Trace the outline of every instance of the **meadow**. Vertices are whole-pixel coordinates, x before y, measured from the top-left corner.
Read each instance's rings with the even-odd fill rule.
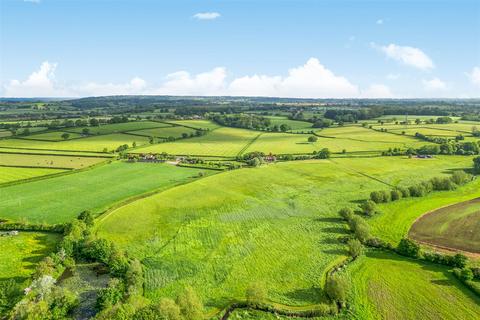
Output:
[[[88,129],[89,133],[94,135],[118,133],[136,130],[139,130],[153,128],[166,127],[170,125],[162,123],[150,121],[136,121],[134,122],[129,122],[112,124],[108,124],[97,126],[82,127],[76,128],[72,128],[67,131],[77,133],[82,133],[85,128]]]
[[[0,184],[29,179],[32,178],[50,175],[65,172],[65,170],[61,169],[36,168],[30,168],[8,167],[4,167],[0,166]]]
[[[480,230],[480,197],[473,200],[459,203],[435,210],[419,218],[412,226],[409,232],[409,237],[418,241],[439,246],[476,253],[480,253],[480,233],[477,231]]]
[[[76,133],[65,133],[67,132],[61,131],[50,131],[52,132],[48,132],[31,135],[25,136],[21,138],[24,139],[40,140],[53,141],[62,141],[76,138],[80,138],[83,136],[80,134]],[[66,139],[65,140],[62,136],[64,133],[68,134],[68,138]]]
[[[47,155],[18,154],[9,153],[0,153],[0,166],[27,167],[40,167],[70,169],[77,169],[84,168],[109,160],[106,158],[69,156]]]
[[[50,224],[67,222],[73,220],[82,210],[91,210],[95,213],[102,212],[115,203],[150,191],[166,188],[195,179],[202,170],[189,168],[182,168],[164,164],[114,162],[88,170],[43,180],[0,188],[0,217],[12,220],[26,220],[33,223],[40,223],[45,222]]]
[[[180,140],[172,142],[158,144],[136,149],[135,153],[160,153],[165,152],[169,154],[182,155],[218,156],[234,157],[241,153],[260,133],[255,131],[233,128],[222,127],[218,129],[214,130],[203,136]]]
[[[359,200],[367,199],[371,191],[391,188],[390,183],[407,183],[429,177],[445,174],[452,168],[465,166],[468,160],[459,159],[457,164],[449,164],[447,160],[435,162],[394,161],[402,158],[370,158],[368,166],[363,159],[310,160],[300,162],[280,163],[252,169],[244,169],[227,172],[166,190],[154,195],[127,204],[98,219],[97,234],[111,240],[134,256],[141,259],[146,268],[146,295],[154,300],[162,296],[175,296],[185,284],[193,285],[210,310],[218,310],[230,302],[243,298],[247,284],[257,281],[265,282],[268,289],[268,298],[273,301],[289,305],[309,305],[326,300],[321,286],[326,270],[345,256],[346,252],[337,237],[347,235],[347,229],[336,214],[342,207],[356,207]],[[201,197],[187,196],[201,193]]]
[[[98,152],[107,151],[111,152],[121,145],[127,144],[131,147],[134,141],[139,146],[144,145],[149,143],[149,137],[135,136],[119,133],[112,133],[114,134],[109,134],[85,137],[85,138],[62,141],[46,141],[22,139],[8,139],[0,140],[0,147],[18,148],[51,150],[62,151],[89,151]]]
[[[480,298],[460,283],[446,267],[428,263],[421,262],[384,252],[376,251],[368,251],[365,256],[360,258],[347,268],[347,275],[354,286],[350,296],[352,304],[351,319],[456,319],[460,320],[475,319],[480,318]]]
[[[211,130],[219,128],[221,126],[209,120],[176,120],[172,121],[168,121],[167,123],[171,123],[171,124],[189,127],[199,129],[206,129]]]
[[[266,118],[270,119],[271,125],[272,127],[276,125],[280,127],[283,123],[284,124],[289,126],[291,131],[303,130],[307,131],[311,130],[315,130],[311,128],[313,124],[305,121],[291,120],[286,117],[276,116],[267,116]]]
[[[165,127],[149,129],[138,130],[130,132],[125,133],[130,133],[135,135],[139,135],[164,138],[165,139],[169,137],[180,138],[182,137],[182,134],[186,133],[187,135],[194,134],[196,130],[189,128],[181,126],[172,126],[168,127]]]

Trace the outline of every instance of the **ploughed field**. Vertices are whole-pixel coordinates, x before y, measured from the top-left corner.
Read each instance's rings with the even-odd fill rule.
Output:
[[[472,200],[455,204],[435,210],[424,215],[417,220],[412,226],[409,232],[409,237],[421,242],[443,247],[471,252],[480,254],[480,197]]]

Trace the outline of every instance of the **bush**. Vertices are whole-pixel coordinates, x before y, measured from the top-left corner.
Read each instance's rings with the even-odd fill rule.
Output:
[[[458,253],[454,255],[452,259],[452,266],[459,268],[463,268],[467,265],[468,261],[468,259],[465,255]]]
[[[180,308],[182,316],[187,320],[195,320],[203,318],[203,305],[200,299],[196,293],[191,287],[187,287],[177,298],[177,303]]]
[[[99,290],[98,293],[96,305],[97,309],[102,310],[111,307],[121,300],[123,296],[124,291],[124,287],[122,282],[117,278],[112,278],[109,282],[107,287]]]
[[[455,268],[453,271],[456,276],[461,280],[464,281],[468,281],[473,280],[474,276],[474,275],[471,269],[469,268]]]
[[[364,219],[359,216],[354,216],[348,221],[350,229],[354,232],[355,236],[360,242],[365,243],[366,240],[370,237],[370,233],[369,226],[365,221]]]
[[[335,276],[331,276],[327,281],[325,288],[326,292],[326,293],[330,299],[336,302],[342,303],[346,301],[347,296],[349,289],[349,284],[346,280],[346,279],[341,277]]]
[[[162,298],[158,304],[157,308],[156,308],[158,313],[160,317],[160,319],[171,320],[180,320],[181,318],[180,309],[178,305],[171,299],[166,298]]]
[[[403,196],[402,192],[399,190],[397,189],[393,189],[395,190],[391,190],[390,196],[392,201],[396,201],[401,199]]]
[[[415,242],[407,238],[403,238],[397,247],[397,252],[402,255],[415,258],[418,258],[420,253],[420,249],[419,245]]]
[[[368,216],[372,216],[374,215],[376,211],[376,207],[375,202],[374,202],[371,200],[366,200],[360,206],[364,214]]]
[[[348,248],[348,250],[351,257],[356,258],[362,254],[363,252],[363,248],[362,244],[359,240],[355,239],[351,239],[347,242]]]
[[[339,211],[339,215],[345,220],[347,221],[351,219],[354,215],[354,213],[353,209],[349,208],[344,208]]]
[[[314,136],[309,136],[308,138],[308,142],[313,143],[317,141],[318,139],[318,137]]]

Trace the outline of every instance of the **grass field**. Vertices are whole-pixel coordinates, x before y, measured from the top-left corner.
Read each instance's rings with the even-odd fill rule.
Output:
[[[71,140],[63,141],[51,141],[53,142],[21,139],[8,139],[0,140],[0,147],[42,149],[48,149],[64,151],[73,151],[71,150],[85,151],[102,152],[105,148],[109,151],[115,150],[119,146],[125,144],[132,146],[133,142],[136,142],[138,146],[149,143],[149,137],[135,136],[119,133],[117,134],[110,134],[94,136]]]
[[[454,191],[435,192],[421,198],[408,198],[386,204],[379,205],[379,210],[382,212],[368,220],[371,227],[372,234],[381,238],[393,244],[397,244],[402,238],[406,236],[410,228],[416,219],[425,213],[447,205],[469,200],[480,197],[480,180],[478,179]]]
[[[368,252],[366,257],[362,257],[347,268],[348,273],[353,284],[353,289],[350,297],[353,302],[351,318],[356,319],[448,319],[463,320],[480,318],[480,298],[461,284],[445,267],[441,266],[412,260],[384,252]]]
[[[52,132],[41,133],[22,137],[22,139],[42,140],[57,141],[69,140],[70,139],[78,138],[82,137],[82,135],[77,133],[66,133],[69,135],[68,139],[63,139],[62,136],[65,132],[61,131],[50,131]]]
[[[204,136],[187,139],[184,139],[173,142],[157,144],[134,150],[137,153],[159,153],[166,152],[170,154],[186,155],[219,156],[228,156],[233,157],[240,153],[253,139],[259,135],[259,132],[241,129],[223,127],[210,132]]]
[[[185,133],[189,135],[194,134],[196,130],[193,129],[180,126],[171,126],[169,127],[164,127],[160,128],[148,129],[133,131],[131,133],[136,135],[140,135],[165,138],[171,137],[178,138],[182,137],[182,134]]]
[[[338,210],[346,206],[355,206],[359,200],[366,199],[371,191],[391,188],[382,181],[416,181],[427,168],[428,175],[435,176],[447,171],[449,161],[415,162],[399,161],[396,157],[368,159],[369,165],[362,159],[336,159],[332,161],[310,161],[283,163],[256,168],[230,171],[167,190],[155,195],[128,204],[113,211],[107,217],[99,217],[98,234],[110,239],[133,255],[141,259],[146,267],[146,293],[148,297],[173,296],[185,285],[193,285],[210,308],[220,308],[233,299],[243,298],[246,285],[253,281],[267,282],[270,300],[290,305],[307,305],[322,301],[321,279],[328,267],[343,257],[346,252],[337,238],[345,234],[345,226],[337,217]],[[198,194],[202,197],[189,197]]]
[[[311,128],[313,124],[309,122],[303,121],[291,120],[286,117],[276,116],[267,116],[266,118],[270,119],[272,128],[275,125],[279,126],[283,124],[284,124],[288,125],[291,129],[292,131],[301,130],[315,130]]]
[[[168,123],[170,123],[179,125],[184,126],[201,129],[207,129],[211,130],[219,128],[221,126],[209,120],[177,120],[173,121],[168,121]]]
[[[0,184],[10,182],[27,179],[42,176],[63,172],[66,171],[59,169],[37,168],[29,168],[7,167],[0,167]],[[2,210],[0,206],[0,211]],[[0,193],[1,196],[1,190]]]
[[[456,204],[438,209],[419,218],[413,225],[409,232],[409,237],[424,242],[440,246],[472,252],[480,254],[480,197],[473,200]]]
[[[51,155],[76,156],[88,156],[108,158],[115,157],[115,154],[109,154],[98,152],[94,152],[72,151],[56,151],[52,150],[34,149],[15,148],[1,147],[0,150],[0,156],[4,154],[12,153],[17,154],[21,154],[44,155]]]
[[[78,169],[87,167],[107,160],[107,158],[82,157],[68,156],[37,155],[23,154],[16,154],[0,153],[0,166],[22,166],[41,167],[64,168]]]
[[[97,212],[103,211],[115,202],[156,189],[167,188],[173,185],[193,180],[202,169],[182,168],[164,164],[135,163],[113,162],[93,169],[20,185],[16,185],[0,188],[0,218],[15,220],[26,219],[31,222],[61,223],[70,221],[82,211],[87,209]]]
[[[149,128],[164,127],[168,125],[162,123],[150,121],[137,121],[135,122],[128,122],[124,123],[110,124],[102,125],[94,127],[90,126],[91,127],[85,127],[89,129],[89,134],[108,134],[124,132],[128,131],[145,129]],[[80,128],[74,128],[67,130],[70,132],[76,132],[81,133],[84,128],[82,127]]]
[[[0,133],[0,138],[7,137],[11,136],[11,132],[7,130],[1,130]]]

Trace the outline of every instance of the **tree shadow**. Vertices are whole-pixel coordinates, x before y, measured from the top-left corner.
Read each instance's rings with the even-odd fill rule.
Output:
[[[326,227],[321,229],[322,232],[338,234],[344,235],[348,234],[347,230],[345,228],[341,227]]]
[[[314,219],[315,222],[319,222],[336,223],[341,223],[343,220],[341,218],[337,217],[321,217],[323,218],[318,218]]]

